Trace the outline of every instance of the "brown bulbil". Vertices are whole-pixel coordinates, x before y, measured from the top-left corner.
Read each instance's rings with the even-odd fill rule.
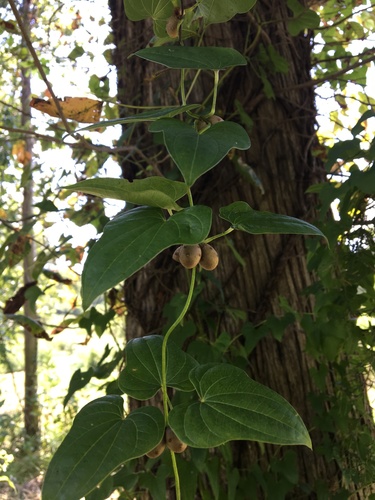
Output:
[[[180,258],[179,255],[181,248],[181,246],[177,248],[174,252],[172,257],[176,262],[180,262]]]
[[[183,16],[179,8],[175,8],[173,13],[168,19],[166,25],[166,31],[169,37],[173,38],[177,38],[179,33],[179,29],[180,23],[183,18]]]
[[[218,253],[216,251],[211,245],[207,244],[202,244],[201,247],[202,252],[202,256],[199,263],[203,269],[210,271],[214,270],[218,265],[219,261]]]
[[[179,250],[177,255],[181,264],[187,269],[191,269],[197,266],[201,259],[202,253],[201,247],[198,245],[182,245]]]
[[[166,443],[168,448],[175,453],[182,453],[187,447],[187,445],[180,440],[169,427],[168,429],[167,427],[165,437],[166,439]]]
[[[179,19],[174,15],[172,15],[168,20],[166,26],[166,31],[169,37],[172,38],[176,38],[178,37]]]
[[[147,457],[153,459],[158,457],[164,452],[166,445],[164,438],[157,446],[146,454]]]
[[[214,125],[220,122],[222,122],[224,121],[223,118],[222,118],[217,115],[211,115],[213,116],[209,117],[209,122],[212,124],[210,125]]]
[[[224,121],[222,118],[217,115],[213,115],[208,118],[204,119],[199,119],[197,122],[197,130],[200,131],[204,130],[209,128],[210,124],[212,126],[220,122]]]

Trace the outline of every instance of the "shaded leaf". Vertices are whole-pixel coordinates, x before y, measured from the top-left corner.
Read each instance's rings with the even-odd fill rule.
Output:
[[[319,27],[320,22],[320,18],[318,14],[314,11],[309,9],[301,4],[298,0],[287,0],[288,7],[292,10],[294,17],[288,20],[287,25],[288,30],[291,35],[295,36],[302,31],[306,29],[315,29]]]
[[[55,212],[59,211],[59,210],[54,203],[51,200],[47,200],[45,199],[40,202],[34,204],[34,206],[40,209],[42,213],[43,212]]]
[[[224,0],[201,0],[198,5],[198,9],[197,16],[203,16],[205,25],[213,23],[220,23],[228,21],[238,13],[243,13],[247,12],[255,6],[257,0],[230,0],[232,1]]]
[[[198,133],[194,127],[181,121],[174,119],[161,119],[150,125],[149,130],[152,132],[162,132],[167,150],[183,175],[186,183],[190,186],[203,174],[211,169],[219,163],[232,148],[243,150],[250,148],[250,140],[245,130],[238,123],[223,121],[211,126],[202,133]]]
[[[335,143],[329,150],[327,156],[327,160],[325,166],[325,168],[328,172],[338,159],[344,160],[345,162],[353,160],[355,158],[361,157],[365,154],[361,148],[361,142],[359,138],[354,138],[350,140],[341,140]]]
[[[199,47],[179,46],[171,46],[153,47],[144,49],[137,51],[134,55],[140,57],[149,61],[161,64],[169,68],[176,69],[196,69],[219,70],[235,66],[246,65],[247,61],[239,52],[234,49],[222,47]]]
[[[195,206],[181,210],[167,219],[161,209],[149,207],[139,207],[126,212],[116,217],[105,226],[103,235],[89,252],[82,275],[82,294],[83,308],[86,309],[98,295],[129,277],[141,268],[162,251],[170,246],[182,244],[195,244],[200,243],[207,237],[211,227],[212,212],[210,208],[205,206]]]
[[[257,211],[253,209],[244,201],[235,202],[228,206],[220,209],[220,217],[230,222],[234,229],[241,230],[253,234],[292,234],[315,235],[325,237],[321,231],[313,225],[305,221],[288,216],[266,212]]]
[[[362,124],[364,122],[371,118],[375,117],[375,111],[371,110],[368,110],[364,113],[363,113],[359,120],[358,120],[356,125],[352,128],[351,132],[353,136],[355,136],[361,133],[365,128]]]
[[[63,406],[65,407],[69,400],[73,395],[77,391],[85,387],[90,381],[93,376],[93,369],[91,366],[88,371],[82,372],[80,368],[75,371],[72,376],[70,381],[68,390],[63,402]]]
[[[133,398],[141,400],[145,400],[154,396],[161,387],[161,371],[162,349],[163,336],[152,335],[144,337],[133,339],[128,342],[125,349],[126,357],[126,367],[121,373],[119,379],[119,386],[121,390]],[[183,391],[193,391],[193,386],[189,378],[189,372],[198,364],[195,360],[176,346],[173,342],[169,341],[167,345],[167,386]]]
[[[71,185],[64,187],[64,189],[77,191],[105,198],[111,198],[125,201],[139,205],[144,205],[168,209],[180,210],[180,208],[175,202],[186,194],[188,190],[188,186],[181,182],[174,181],[161,177],[154,176],[143,179],[139,179],[131,182],[125,179],[112,178],[90,179]]]
[[[124,0],[125,11],[126,15],[129,19],[133,21],[137,21],[148,18],[159,19],[168,19],[172,13],[173,9],[173,3],[169,0],[143,0],[140,3],[139,0]]]
[[[88,130],[100,128],[103,128],[120,124],[125,124],[138,123],[157,120],[161,118],[172,117],[184,112],[197,108],[200,105],[196,104],[189,104],[191,105],[179,106],[173,106],[165,108],[155,109],[143,112],[138,113],[135,115],[103,121],[94,124],[83,128],[78,130]]]
[[[304,445],[311,448],[311,441],[306,427],[294,408],[282,397],[270,389],[250,379],[244,371],[234,366],[225,364],[215,365],[210,364],[199,366],[191,371],[190,378],[198,394],[199,400],[175,406],[169,414],[169,424],[180,440],[192,447],[209,448],[217,446],[231,440],[249,440],[284,445]]]
[[[164,433],[164,418],[159,409],[152,407],[139,408],[124,418],[123,400],[120,396],[112,395],[94,400],[85,406],[77,415],[69,432],[53,457],[46,474],[43,487],[42,500],[79,500],[91,491],[122,463],[141,456],[153,449],[161,440]]]

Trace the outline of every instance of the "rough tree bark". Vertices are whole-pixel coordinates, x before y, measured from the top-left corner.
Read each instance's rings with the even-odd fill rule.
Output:
[[[279,20],[263,25],[258,41],[247,55],[250,59],[248,67],[234,70],[220,88],[219,111],[225,119],[235,111],[235,100],[239,101],[255,123],[250,134],[252,148],[241,157],[253,168],[263,185],[264,194],[242,177],[228,160],[205,175],[194,189],[195,203],[211,205],[217,214],[218,208],[242,199],[254,208],[311,220],[315,207],[313,198],[305,194],[306,188],[324,177],[324,171],[310,152],[315,139],[315,115],[314,92],[310,76],[311,33],[289,37],[285,22],[289,14],[285,1],[261,1],[252,13],[237,17],[235,21],[210,27],[205,38],[205,44],[233,47],[242,51],[247,37],[255,39],[258,27],[255,19],[266,21]],[[223,298],[214,286],[208,284],[205,297],[215,305],[208,313],[209,320],[215,323],[220,331],[227,331],[233,336],[238,335],[242,324],[228,312],[230,308],[246,311],[247,320],[256,325],[271,315],[281,316],[279,297],[284,296],[294,309],[303,312],[312,311],[311,298],[301,292],[313,282],[306,266],[306,254],[303,237],[271,235],[258,237],[236,232],[231,235],[235,247],[246,263],[245,269],[234,257],[228,246],[221,239],[216,246],[220,256],[220,266],[215,272],[223,287]],[[305,354],[305,334],[297,323],[287,329],[281,343],[269,336],[259,342],[249,359],[249,375],[281,394],[297,409],[309,429],[312,425],[313,415],[307,396],[314,388],[309,372],[315,362]],[[110,0],[115,46],[114,61],[118,69],[118,98],[123,103],[150,105],[172,103],[174,97],[169,88],[169,76],[155,77],[161,68],[135,58],[127,59],[129,54],[146,46],[153,34],[150,22],[133,23],[125,19],[122,0]],[[171,258],[171,252],[164,252],[125,284],[125,298],[128,311],[126,335],[128,339],[154,333],[160,333],[165,322],[163,307],[177,291],[186,290],[183,278]],[[313,488],[320,479],[334,492],[340,484],[340,471],[335,461],[327,462],[322,456],[303,447],[294,447],[298,455],[299,482]],[[255,56],[260,44],[271,45],[288,61],[289,69],[286,73],[267,73],[275,94],[275,99],[265,98]],[[244,471],[254,463],[267,464],[277,451],[274,446],[265,446],[262,452],[256,443],[240,442],[233,445],[236,466]],[[150,148],[150,138],[144,128],[138,127],[132,138],[139,144]],[[194,96],[189,102],[200,102],[211,82],[210,77],[202,80],[202,94]],[[123,162],[124,177],[134,177],[134,166],[128,160]],[[222,220],[214,219],[213,234],[228,227]],[[321,438],[318,431],[312,431],[311,435],[315,449]],[[331,391],[328,381],[327,392]]]

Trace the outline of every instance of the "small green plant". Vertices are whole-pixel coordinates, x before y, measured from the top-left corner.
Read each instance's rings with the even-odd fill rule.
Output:
[[[173,258],[187,269],[188,291],[185,303],[164,335],[151,335],[129,341],[125,350],[126,365],[119,377],[118,386],[122,393],[141,401],[150,400],[161,390],[163,411],[154,406],[145,406],[125,415],[122,395],[112,394],[92,401],[78,413],[71,429],[52,459],[45,478],[42,497],[46,500],[78,499],[90,493],[100,484],[104,488],[112,473],[123,464],[146,455],[155,459],[168,449],[174,474],[176,499],[182,498],[177,454],[188,448],[200,450],[217,447],[233,440],[250,440],[281,445],[303,445],[311,447],[311,441],[306,427],[293,407],[277,393],[250,379],[244,370],[226,363],[200,364],[172,341],[173,334],[184,319],[191,306],[196,283],[196,276],[200,269],[213,270],[220,264],[220,257],[210,243],[235,231],[257,234],[277,233],[323,236],[320,230],[307,222],[283,215],[255,210],[242,200],[223,207],[215,214],[210,206],[195,205],[192,187],[201,176],[214,167],[232,150],[250,149],[250,141],[246,132],[239,124],[214,118],[221,71],[247,64],[246,58],[233,49],[222,47],[184,46],[181,41],[192,33],[197,14],[207,24],[226,21],[236,13],[249,11],[254,1],[230,2],[217,2],[217,9],[208,9],[208,2],[198,2],[184,12],[183,6],[167,0],[160,2],[125,0],[126,14],[135,21],[148,17],[153,17],[157,42],[153,47],[140,50],[134,56],[180,71],[180,105],[155,109],[124,118],[102,122],[89,126],[85,130],[121,124],[150,122],[149,131],[160,137],[183,180],[177,181],[158,176],[133,180],[102,178],[88,179],[66,188],[97,196],[123,200],[138,206],[120,214],[106,225],[102,236],[89,252],[82,275],[82,308],[87,309],[98,296],[134,274],[160,253],[175,246]],[[187,71],[204,71],[212,71],[213,85],[208,108],[205,103],[188,105],[188,97],[198,78],[193,79],[189,91],[185,89]],[[219,217],[228,223],[228,228],[222,233],[210,235],[213,217]],[[177,30],[180,45],[163,45],[176,37]]]

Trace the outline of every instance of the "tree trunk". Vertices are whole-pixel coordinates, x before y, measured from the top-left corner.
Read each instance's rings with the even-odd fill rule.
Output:
[[[324,179],[324,170],[310,152],[315,141],[315,113],[314,93],[310,75],[311,33],[291,37],[286,28],[286,20],[289,15],[286,2],[261,1],[250,14],[237,17],[235,21],[210,27],[204,38],[206,44],[233,47],[242,52],[247,38],[255,41],[259,22],[263,22],[259,37],[246,54],[250,61],[247,67],[233,70],[220,88],[218,110],[223,118],[238,119],[235,113],[237,100],[251,118],[253,125],[249,131],[252,145],[249,151],[240,154],[241,160],[251,167],[261,182],[262,189],[251,184],[228,158],[196,183],[193,194],[195,203],[209,205],[217,215],[219,208],[239,200],[245,201],[255,209],[311,220],[315,209],[314,197],[304,194],[309,186]],[[214,273],[222,288],[207,280],[204,295],[206,308],[204,318],[195,318],[212,341],[218,333],[228,332],[233,338],[239,336],[244,323],[258,325],[272,315],[279,317],[283,315],[279,297],[284,297],[295,311],[308,312],[313,310],[312,298],[303,294],[303,290],[313,282],[306,265],[306,253],[303,237],[278,235],[255,236],[235,231],[230,235],[231,247],[221,238],[215,246],[220,256],[220,265]],[[313,413],[308,396],[314,389],[309,370],[316,364],[305,352],[305,333],[297,322],[286,328],[281,342],[270,335],[259,341],[249,357],[247,369],[251,377],[281,394],[293,405],[302,417],[308,429],[313,427]],[[157,79],[160,68],[135,58],[127,59],[130,54],[146,46],[152,36],[151,22],[130,22],[124,16],[122,0],[110,0],[115,45],[114,62],[118,69],[118,97],[123,104],[162,105],[173,102],[169,79],[177,75],[172,71]],[[128,310],[126,334],[128,339],[161,332],[165,323],[163,308],[179,291],[187,292],[184,276],[171,259],[172,251],[165,251],[125,284],[125,299]],[[293,447],[297,455],[300,491],[292,494],[291,498],[301,498],[304,484],[312,492],[320,480],[332,492],[337,491],[340,481],[340,470],[335,461],[329,461],[315,451],[302,447]],[[252,442],[233,443],[235,466],[244,472],[256,463],[266,468],[272,458],[281,456],[279,449],[272,445],[261,446]],[[273,98],[266,97],[262,80],[258,77],[265,69],[255,56],[261,47],[271,45],[288,63],[288,71],[284,73],[268,69],[267,78],[275,94]],[[210,76],[202,78],[201,94],[190,97],[189,102],[201,102],[211,88],[212,80]],[[147,145],[149,151],[153,151],[144,128],[138,126],[133,137],[139,145]],[[229,225],[215,216],[212,234],[225,230]],[[123,161],[124,177],[134,177],[133,166],[127,161]],[[318,430],[311,432],[314,450],[318,448],[322,438]],[[244,311],[247,318],[236,319],[235,311]],[[231,246],[239,253],[243,261],[235,258]],[[331,382],[327,379],[327,394],[332,392]]]

